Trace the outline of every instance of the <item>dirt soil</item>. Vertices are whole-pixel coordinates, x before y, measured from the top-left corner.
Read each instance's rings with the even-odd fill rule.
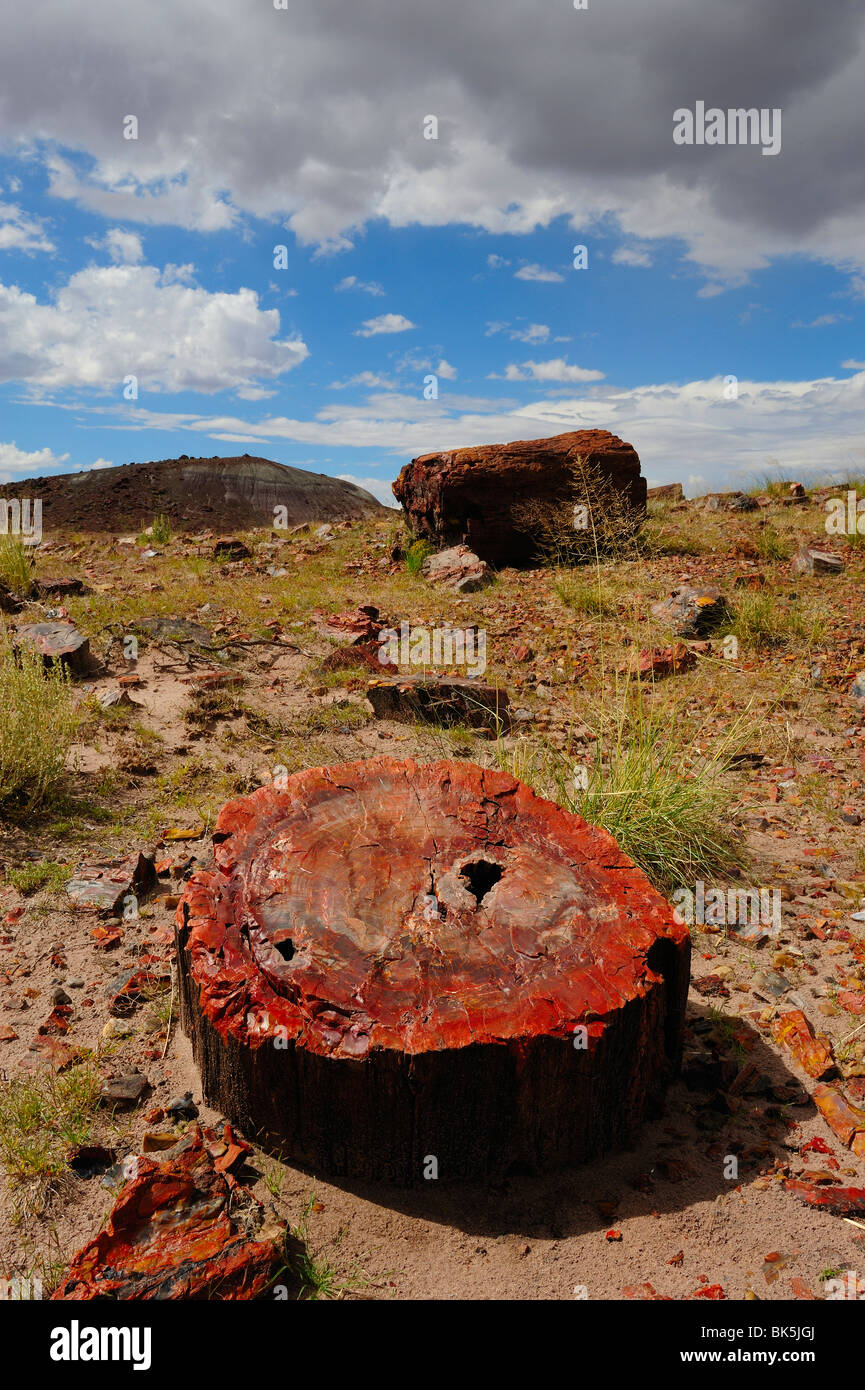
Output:
[[[856,920],[865,902],[865,704],[847,693],[865,660],[864,548],[832,537],[843,575],[793,575],[788,555],[805,539],[826,546],[821,495],[796,508],[766,497],[757,512],[733,518],[681,503],[653,519],[655,548],[641,558],[608,563],[584,576],[612,598],[603,616],[569,602],[573,579],[547,567],[501,571],[492,587],[464,597],[436,590],[391,553],[399,523],[370,519],[296,533],[244,532],[251,558],[225,564],[212,558],[212,534],[120,546],[118,535],[50,532],[38,555],[37,574],[81,577],[87,594],[29,602],[5,627],[65,616],[90,637],[95,669],[74,682],[85,720],[70,753],[66,798],[37,819],[0,821],[0,1087],[89,1057],[104,1079],[141,1070],[150,1090],[132,1109],[101,1107],[90,1137],[121,1155],[138,1152],[145,1131],[173,1127],[157,1111],[190,1090],[203,1123],[221,1119],[207,1106],[177,1014],[172,920],[185,877],[211,862],[210,831],[223,802],[286,771],[378,755],[469,758],[483,766],[511,766],[534,739],[571,766],[586,761],[594,747],[595,714],[621,684],[614,671],[635,650],[671,642],[649,606],[682,582],[717,584],[734,603],[757,581],[782,615],[806,607],[821,619],[806,641],[798,628],[742,637],[735,658],[724,657],[719,641],[690,643],[697,661],[646,692],[696,759],[740,719],[746,730],[742,752],[724,781],[745,867],[712,885],[779,889],[782,931],[750,946],[723,927],[695,926],[684,1076],[670,1088],[663,1115],[646,1127],[636,1148],[571,1172],[456,1189],[432,1183],[410,1193],[334,1184],[257,1151],[244,1176],[258,1198],[295,1228],[304,1220],[311,1254],[331,1270],[318,1295],[408,1299],[620,1299],[647,1282],[661,1295],[762,1299],[821,1298],[833,1272],[865,1267],[865,1222],[811,1209],[783,1186],[783,1178],[820,1169],[819,1184],[863,1187],[865,1166],[833,1133],[811,1100],[816,1083],[772,1037],[771,1021],[796,1008],[830,1041],[839,1082],[859,1105],[865,1104],[865,922]],[[364,696],[369,670],[327,670],[322,661],[351,639],[323,620],[374,603],[388,625],[477,624],[488,633],[488,679],[508,687],[519,730],[498,741],[485,731],[377,721]],[[0,1178],[0,1274],[40,1273],[50,1290],[70,1256],[104,1222],[118,1188],[67,1169],[42,1203]],[[81,866],[141,850],[153,853],[161,872],[157,888],[128,916],[71,907],[62,883]],[[137,632],[137,656],[125,641],[148,614],[203,624],[213,636],[209,650]],[[108,1015],[111,982],[143,964],[154,974],[153,990],[123,1020]],[[42,1036],[57,988],[72,1000],[51,1057]],[[131,674],[127,702],[102,708],[97,700]],[[52,881],[33,889],[21,870],[54,865]],[[783,556],[760,544],[768,529],[787,542]]]

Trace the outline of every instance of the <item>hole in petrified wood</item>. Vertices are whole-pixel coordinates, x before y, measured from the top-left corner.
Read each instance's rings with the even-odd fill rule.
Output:
[[[295,954],[295,948],[291,939],[287,938],[275,943],[276,950],[285,961],[291,961]]]
[[[492,888],[502,877],[502,870],[499,865],[488,861],[478,860],[464,866],[460,872],[460,876],[466,880],[469,890],[475,897],[479,905]]]

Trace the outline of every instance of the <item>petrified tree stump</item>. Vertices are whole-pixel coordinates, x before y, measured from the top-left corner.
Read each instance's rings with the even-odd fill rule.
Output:
[[[680,1058],[690,950],[687,929],[609,835],[537,796],[509,775],[447,760],[428,765],[383,758],[295,774],[282,790],[267,786],[224,807],[214,834],[216,870],[193,875],[176,913],[183,1018],[209,1101],[263,1143],[317,1172],[408,1185],[435,1176],[447,1179],[553,1169],[589,1159],[628,1139],[657,1103]]]

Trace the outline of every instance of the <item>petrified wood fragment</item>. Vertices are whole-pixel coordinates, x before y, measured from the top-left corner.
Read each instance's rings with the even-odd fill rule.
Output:
[[[645,509],[646,481],[641,477],[639,457],[632,446],[606,430],[583,430],[535,440],[466,448],[420,456],[404,467],[392,488],[414,535],[442,546],[465,542],[479,557],[497,566],[524,564],[534,558],[536,538],[518,521],[521,505],[557,501],[572,494],[575,462],[580,459],[621,491],[633,509]]]
[[[245,1188],[240,1187],[213,1153],[227,1153],[227,1143],[207,1145],[199,1127],[195,1125],[161,1161],[141,1156],[118,1197],[105,1228],[74,1256],[65,1278],[51,1297],[59,1301],[124,1300],[251,1300],[262,1294],[281,1265],[283,1245],[281,1230],[265,1224],[265,1210]]]
[[[295,773],[281,790],[269,785],[224,807],[214,832],[216,871],[193,874],[177,910],[182,1017],[209,1101],[262,1142],[320,1173],[409,1185],[434,1175],[446,1180],[508,1172],[551,1170],[594,1157],[627,1140],[657,1104],[680,1059],[690,951],[687,929],[608,834],[536,795],[509,775],[450,760],[427,765],[384,758]]]
[[[425,675],[379,679],[369,682],[366,693],[376,716],[401,722],[423,720],[446,725],[461,723],[474,727],[507,732],[510,724],[509,697],[505,690],[465,678]]]
[[[91,658],[88,639],[71,624],[56,622],[25,624],[16,631],[15,642],[42,656],[46,666],[59,662],[66,666],[72,674],[82,675],[87,673],[91,665]]]

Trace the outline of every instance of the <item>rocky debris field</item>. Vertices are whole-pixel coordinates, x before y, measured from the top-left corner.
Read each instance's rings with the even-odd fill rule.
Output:
[[[634,549],[580,568],[488,566],[462,552],[432,567],[394,514],[331,522],[326,515],[294,529],[128,533],[48,527],[25,584],[0,571],[0,617],[8,650],[0,744],[5,788],[17,761],[11,692],[29,667],[20,653],[67,672],[44,736],[64,764],[37,808],[10,792],[0,809],[0,1275],[41,1278],[46,1295],[76,1300],[137,1285],[145,1297],[220,1297],[820,1299],[845,1271],[865,1270],[865,729],[865,552],[857,536],[826,534],[826,491],[801,495],[787,488],[694,501],[657,499]],[[174,917],[192,876],[214,869],[212,831],[225,804],[299,772],[380,757],[466,761],[525,780],[539,793],[604,824],[691,926],[691,972],[680,1075],[629,1148],[553,1174],[511,1172],[480,1183],[423,1182],[409,1189],[333,1181],[285,1161],[208,1104],[180,1017]],[[714,795],[689,819],[689,789],[707,780]],[[182,1236],[189,1263],[178,1271],[166,1222]],[[145,1273],[134,1272],[131,1247],[147,1249]],[[166,1217],[152,1220],[155,1190]]]

